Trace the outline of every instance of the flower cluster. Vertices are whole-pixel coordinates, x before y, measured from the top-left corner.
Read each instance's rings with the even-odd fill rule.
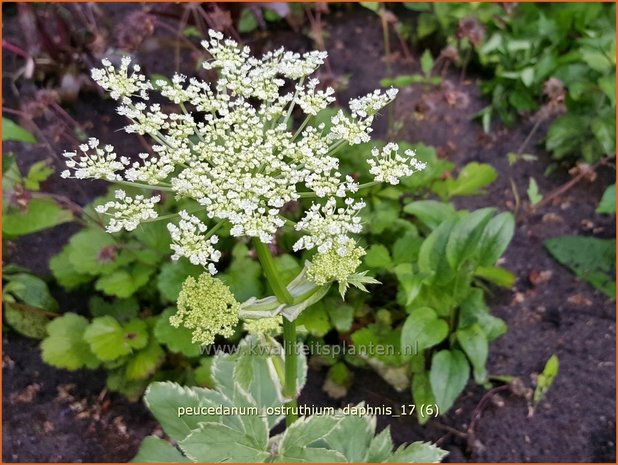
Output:
[[[345,247],[345,254],[338,253],[335,249],[331,249],[325,253],[317,254],[307,271],[308,278],[317,285],[323,285],[330,282],[335,281],[346,284],[348,279],[353,274],[361,263],[360,258],[365,255],[364,249],[355,245],[354,242],[348,242]]]
[[[128,196],[124,190],[115,190],[115,200],[106,203],[95,207],[96,213],[107,214],[112,216],[106,228],[109,233],[117,232],[123,229],[130,231],[136,229],[140,222],[150,220],[156,219],[158,215],[153,207],[160,201],[160,196],[154,196],[149,198],[139,195],[132,197]]]
[[[358,213],[365,203],[350,198],[360,184],[339,171],[339,159],[333,155],[342,145],[369,142],[373,118],[396,97],[397,90],[376,91],[349,102],[350,114],[340,111],[332,117],[329,126],[313,123],[313,117],[334,101],[334,89],[321,87],[319,81],[311,76],[326,59],[326,52],[295,53],[279,49],[258,58],[251,56],[249,49],[211,30],[202,44],[211,58],[204,63],[204,68],[217,71],[217,80],[210,82],[177,74],[170,81],[158,80],[154,88],[136,65],[124,57],[118,69],[105,59],[102,68],[91,71],[93,79],[119,102],[118,113],[130,120],[124,131],[149,137],[153,141],[152,154],[141,153],[136,157],[118,157],[111,145],[100,148],[95,138],[79,148],[83,154],[66,153],[68,170],[63,173],[64,177],[103,179],[114,182],[173,192],[177,199],[193,199],[199,203],[202,214],[212,221],[229,224],[232,236],[252,236],[265,243],[271,242],[276,233],[286,222],[281,212],[285,204],[306,197],[319,199],[295,227],[302,236],[293,249],[317,249],[313,267],[315,280],[340,279],[358,262],[359,253],[352,236],[362,231]],[[218,236],[210,236],[201,220],[184,212],[177,225],[169,224],[174,258],[182,256],[214,273],[220,254],[214,247]],[[131,197],[120,193],[115,201],[100,208],[102,212],[111,211],[112,219],[108,231],[133,230],[139,222],[156,217],[152,209],[158,198]],[[375,180],[394,183],[421,167],[410,152],[399,156],[396,145],[390,144],[381,152],[375,152],[369,162]],[[305,119],[297,129],[289,130],[294,110],[304,113]],[[159,92],[169,104],[148,104],[148,92]],[[326,264],[327,260],[339,260],[330,270]],[[178,106],[176,111],[169,111],[170,103]]]
[[[221,281],[212,277],[207,272],[197,278],[189,277],[184,282],[177,301],[178,312],[169,318],[172,326],[177,327],[182,325],[191,330],[193,334],[192,339],[193,343],[212,344],[216,335],[231,337],[239,320],[240,305],[236,300],[228,287]]]
[[[424,169],[426,165],[415,158],[415,153],[411,150],[406,150],[403,155],[399,154],[399,146],[395,143],[388,143],[383,147],[382,151],[376,148],[372,148],[372,158],[367,161],[370,166],[370,172],[378,182],[386,182],[393,185],[398,184],[400,178],[409,176],[416,172]]]
[[[177,225],[171,223],[167,225],[172,241],[171,247],[174,252],[171,258],[176,261],[182,256],[187,257],[192,264],[196,265],[200,265],[208,269],[210,274],[214,275],[217,271],[213,263],[218,262],[221,256],[221,252],[215,249],[214,245],[218,243],[218,236],[212,235],[207,238],[203,235],[207,232],[207,227],[195,216],[191,215],[184,210],[179,212],[181,219]]]
[[[249,319],[244,322],[243,327],[244,330],[251,334],[276,336],[282,333],[282,317],[280,316],[273,317],[256,319]]]

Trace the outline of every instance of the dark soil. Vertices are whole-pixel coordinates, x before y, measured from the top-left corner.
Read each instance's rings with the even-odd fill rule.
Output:
[[[447,461],[534,462],[615,462],[615,304],[552,260],[541,244],[547,238],[565,234],[591,235],[604,238],[615,237],[614,217],[596,215],[594,210],[606,186],[616,180],[611,169],[600,169],[595,183],[582,182],[537,211],[530,210],[524,201],[517,213],[517,231],[502,264],[514,272],[518,279],[513,291],[495,289],[488,302],[494,314],[506,320],[510,331],[491,346],[488,370],[494,375],[517,375],[528,388],[551,354],[558,355],[561,371],[547,395],[533,411],[524,398],[506,390],[486,404],[474,426],[474,435],[465,436],[476,408],[487,391],[471,383],[450,412],[421,428],[413,417],[378,417],[378,428],[390,425],[396,443],[432,440],[450,452]],[[103,371],[59,371],[42,363],[36,342],[5,332],[3,348],[3,462],[44,461],[128,461],[135,453],[142,437],[156,430],[158,426],[141,403],[131,404],[118,395],[106,393]],[[472,209],[490,205],[506,211],[515,209],[515,191],[524,200],[530,175],[536,179],[542,193],[548,193],[570,179],[564,168],[544,177],[550,158],[538,145],[545,131],[540,130],[526,151],[537,155],[539,160],[508,165],[506,154],[517,150],[533,125],[525,119],[513,128],[494,127],[488,136],[471,117],[487,104],[473,76],[460,84],[459,73],[446,74],[441,87],[414,86],[401,91],[394,114],[405,123],[396,139],[435,145],[439,154],[461,167],[469,161],[490,162],[500,174],[484,196],[456,199],[457,207]],[[334,77],[349,76],[348,86],[339,93],[342,102],[375,89],[386,73],[379,19],[357,5],[324,17],[330,66]],[[371,406],[411,404],[410,391],[397,392],[372,371],[356,370],[354,383],[345,399],[336,402],[323,393],[324,370],[311,371],[300,401],[308,405],[342,405],[364,401]],[[74,226],[61,226],[47,232],[26,237],[5,248],[6,260],[26,266],[38,273],[47,273],[47,262],[74,231]],[[68,112],[104,141],[119,137],[114,131],[123,124],[113,113],[113,105],[93,94],[87,95]],[[271,34],[258,34],[247,42],[256,49],[268,49],[281,45],[301,51],[313,48],[310,39],[281,27]],[[54,177],[45,190],[68,196],[81,205],[102,192],[105,186],[93,183],[81,189],[73,182]],[[147,71],[171,75],[168,50],[138,54]],[[50,154],[40,145],[30,149],[16,143],[8,148],[16,151],[22,167]],[[393,74],[416,72],[419,68],[418,60],[406,64],[394,37]],[[66,311],[75,311],[85,300],[63,298]],[[5,106],[18,106],[4,81]],[[375,127],[376,135],[384,138],[385,118]],[[127,139],[126,150],[141,150],[134,140]],[[119,11],[127,12],[132,7],[118,4]],[[56,153],[67,147],[60,143],[53,147]],[[15,65],[5,58],[4,67]],[[49,130],[43,120],[42,131]]]

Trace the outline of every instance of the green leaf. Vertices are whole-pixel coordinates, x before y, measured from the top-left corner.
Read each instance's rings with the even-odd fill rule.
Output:
[[[258,262],[250,257],[248,248],[245,244],[239,243],[234,248],[232,252],[233,258],[232,262],[224,274],[220,274],[220,279],[229,286],[236,299],[240,302],[250,299],[252,297],[260,295],[263,291],[263,286],[261,281],[262,271]]]
[[[446,256],[446,248],[450,235],[451,231],[459,219],[456,217],[449,217],[438,226],[424,241],[419,251],[418,266],[420,272],[431,277],[427,279],[441,283],[445,283],[451,280],[454,276],[454,271],[449,265]]]
[[[417,233],[409,232],[395,241],[392,252],[393,262],[396,265],[415,262],[417,260],[420,249],[423,240]]]
[[[145,379],[154,373],[163,361],[165,357],[165,353],[154,337],[150,339],[148,345],[134,354],[128,361],[125,368],[125,375],[128,380],[136,380]],[[125,332],[127,331],[127,327],[125,327]]]
[[[426,307],[422,307],[413,310],[406,320],[402,328],[401,337],[401,348],[403,352],[409,354],[416,353],[436,345],[443,341],[448,336],[448,324],[442,319],[438,318],[437,314],[430,308]]]
[[[328,313],[323,302],[321,301],[310,306],[301,313],[296,320],[297,327],[303,327],[311,334],[318,337],[322,337],[331,329],[331,325]]]
[[[430,200],[424,200],[412,202],[404,206],[403,211],[406,213],[413,215],[430,229],[432,230],[436,228],[445,220],[455,214],[455,209],[452,204]]]
[[[380,463],[387,462],[392,454],[393,444],[389,426],[387,426],[377,435],[371,441],[367,454],[366,463]]]
[[[69,259],[71,249],[68,247],[64,247],[61,252],[50,259],[49,267],[55,280],[63,287],[67,290],[71,290],[92,280],[92,276],[84,273],[80,273],[76,271]]]
[[[462,169],[456,179],[450,178],[443,181],[437,181],[432,186],[432,190],[443,199],[449,199],[455,196],[469,196],[481,194],[481,189],[492,183],[497,177],[497,172],[491,165],[471,162]]]
[[[615,214],[616,210],[616,188],[615,184],[611,184],[613,185],[608,186],[603,195],[599,205],[596,210],[596,213],[601,214]]]
[[[361,6],[362,6],[372,11],[376,12],[379,10],[380,4],[379,2],[359,2]]]
[[[596,117],[590,123],[591,130],[602,149],[604,155],[609,155],[615,152],[615,141],[616,137],[615,124],[615,119],[609,120],[606,118]]]
[[[135,298],[121,299],[115,299],[110,302],[95,294],[89,301],[89,307],[91,315],[95,317],[106,316],[110,316],[119,321],[127,321],[137,317],[140,308],[139,304]]]
[[[336,304],[330,304],[327,302],[326,306],[329,317],[332,324],[338,332],[347,332],[351,329],[354,318],[354,308],[350,305],[340,303]]]
[[[99,278],[95,284],[95,288],[108,295],[123,298],[127,298],[133,295],[139,289],[147,283],[150,277],[155,271],[154,267],[140,263],[136,263],[130,271],[123,269],[116,270],[111,273]]]
[[[544,242],[544,246],[556,260],[570,269],[579,277],[614,300],[616,292],[615,273],[616,240],[600,239],[592,237],[564,236],[548,239]]]
[[[2,228],[3,234],[7,236],[20,236],[44,230],[73,220],[73,216],[71,212],[60,207],[57,202],[49,198],[34,198],[29,201],[25,210],[10,211],[3,215]]]
[[[54,171],[45,161],[36,162],[30,166],[27,176],[24,180],[24,184],[25,188],[31,191],[38,191],[40,188],[40,183],[46,180]]]
[[[125,337],[125,334],[121,325],[113,318],[109,316],[95,318],[84,332],[84,340],[89,344],[92,351],[100,359],[104,361],[112,361],[120,357],[131,353],[132,349]]]
[[[439,448],[428,442],[415,442],[409,445],[403,445],[398,448],[388,462],[393,463],[436,463],[441,462],[443,458],[447,455],[447,452]]]
[[[64,368],[70,370],[76,370],[83,367],[91,368],[92,369],[97,368],[100,362],[90,349],[89,345],[84,339],[84,332],[88,325],[88,321],[83,317],[70,312],[52,321],[47,325],[48,338],[44,339],[41,345],[43,361],[58,368]]]
[[[615,73],[611,73],[613,74],[600,77],[598,81],[598,84],[601,89],[610,100],[612,107],[616,106],[615,105],[616,97],[616,77]]]
[[[188,260],[180,259],[181,260],[168,262],[161,266],[161,270],[157,278],[157,286],[163,300],[167,302],[176,302],[183,284],[187,277],[191,276],[196,278],[204,271],[201,267],[191,264]]]
[[[128,380],[125,375],[125,366],[120,366],[107,372],[106,386],[109,391],[117,392],[121,394],[131,402],[135,402],[139,400],[147,386],[149,380]]]
[[[433,394],[430,381],[426,371],[421,371],[413,375],[411,385],[413,400],[416,406],[428,405],[432,405],[436,404]],[[416,408],[417,419],[422,426],[424,424],[432,417],[425,415],[425,410],[421,408]]]
[[[325,440],[329,450],[333,450],[339,452],[345,457],[347,462],[354,463],[363,463],[367,461],[367,455],[369,448],[374,436],[376,425],[376,418],[372,416],[365,416],[345,415],[336,427],[328,435]],[[331,373],[335,367],[340,366],[345,368],[345,364],[341,363],[332,367],[329,373]]]
[[[287,427],[284,433],[279,446],[279,452],[281,456],[294,455],[290,453],[296,449],[309,448],[313,445],[322,441],[339,425],[343,418],[342,416],[327,415],[321,416],[317,416],[302,417]]]
[[[255,431],[243,431],[218,423],[202,423],[198,429],[194,430],[184,439],[180,441],[179,445],[187,457],[195,462],[204,463],[234,462],[239,463],[263,463],[271,454],[267,451],[268,439],[268,431],[265,421],[258,423],[263,427]]]
[[[39,339],[44,339],[47,335],[46,325],[49,323],[49,317],[42,313],[37,309],[24,304],[11,303],[4,299],[4,316],[8,325],[20,334],[30,338]]]
[[[258,23],[256,18],[251,9],[247,8],[243,8],[241,14],[238,24],[238,32],[242,33],[246,33],[254,31],[258,27]]]
[[[23,128],[8,118],[2,117],[2,141],[14,141],[28,143],[36,143],[36,140],[32,133]]]
[[[502,267],[496,266],[492,266],[488,267],[478,267],[475,271],[474,275],[481,278],[493,283],[499,286],[507,288],[512,288],[516,281],[516,276],[510,271]]]
[[[425,76],[429,76],[431,73],[433,68],[434,62],[431,53],[428,48],[426,49],[421,56],[420,61],[421,69],[423,73]]]
[[[424,280],[427,276],[413,272],[413,266],[409,263],[405,263],[396,266],[394,270],[395,273],[400,285],[400,289],[405,297],[404,306],[409,306],[419,294]]]
[[[192,462],[182,455],[181,452],[168,442],[154,436],[146,436],[140,445],[137,455],[130,461],[134,463],[190,463]]]
[[[487,378],[486,364],[488,355],[488,342],[485,334],[478,324],[476,324],[463,328],[457,330],[456,335],[458,341],[471,363],[474,369],[474,376],[475,380],[478,384],[482,384],[486,382]]]
[[[148,343],[149,337],[147,324],[145,320],[133,319],[124,325],[123,329],[124,333],[124,338],[132,349],[143,349]]]
[[[485,334],[488,341],[491,342],[499,337],[507,331],[507,327],[504,321],[491,315],[488,308],[484,302],[484,295],[482,289],[474,288],[470,292],[464,301],[461,302],[460,309],[459,327],[466,327],[478,323]]]
[[[475,259],[479,254],[479,240],[491,218],[495,211],[495,208],[484,208],[475,211],[461,218],[453,227],[448,240],[445,250],[448,263],[454,269],[458,269],[463,262],[470,259]]]
[[[368,267],[376,269],[389,269],[392,265],[391,258],[388,249],[384,245],[380,244],[374,244],[368,249],[367,253],[364,258],[364,262]]]
[[[531,205],[535,205],[539,203],[543,199],[543,195],[540,194],[538,186],[534,178],[530,177],[529,180],[529,185],[527,191],[527,195]]]
[[[47,284],[42,279],[27,273],[19,273],[10,276],[3,289],[3,294],[10,294],[20,301],[29,306],[52,312],[55,312],[58,308],[58,304],[49,291]]]
[[[512,214],[504,211],[489,221],[480,239],[479,251],[479,264],[486,267],[493,266],[505,251],[513,236],[515,228],[515,222]]]
[[[87,229],[79,232],[71,237],[68,246],[68,259],[76,272],[81,273],[94,275],[110,273],[119,266],[118,251],[112,236],[98,229]]]
[[[554,354],[547,361],[543,371],[537,378],[537,385],[534,392],[533,401],[536,404],[542,399],[553,383],[559,372],[559,358]]]
[[[439,407],[439,411],[443,414],[449,410],[457,398],[463,391],[469,378],[470,372],[470,368],[465,356],[460,350],[443,350],[434,354],[432,358],[430,373],[429,377],[434,397]]]
[[[169,318],[176,313],[176,308],[168,308],[162,313],[158,319],[154,329],[154,334],[158,341],[166,345],[171,352],[180,353],[188,357],[196,357],[200,355],[200,345],[192,342],[192,331],[183,326],[177,328],[170,325]]]

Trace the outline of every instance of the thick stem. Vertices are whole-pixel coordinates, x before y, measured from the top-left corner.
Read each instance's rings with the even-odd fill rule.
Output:
[[[296,336],[296,327],[295,322],[289,320],[283,316],[284,344],[285,360],[283,393],[285,397],[292,399],[286,406],[293,410],[297,405],[296,396],[297,359]],[[263,243],[258,239],[254,238],[254,246],[264,274],[275,295],[279,301],[288,305],[292,305],[294,301],[293,297],[290,293],[285,285],[281,280],[276,268],[273,257],[267,245]],[[291,412],[286,414],[286,426],[291,424],[296,420],[297,416]]]

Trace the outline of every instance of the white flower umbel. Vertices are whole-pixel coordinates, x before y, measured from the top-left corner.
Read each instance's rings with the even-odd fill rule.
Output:
[[[403,155],[399,154],[399,146],[395,143],[387,143],[381,151],[376,148],[372,148],[372,158],[366,160],[370,166],[370,172],[378,182],[386,182],[390,184],[395,185],[399,183],[400,178],[410,176],[415,172],[425,169],[425,164],[415,158],[415,153],[411,150],[406,150]]]
[[[132,72],[128,73],[131,62],[131,57],[122,57],[120,68],[115,68],[111,62],[106,59],[102,60],[103,69],[93,69],[91,72],[92,79],[96,82],[104,89],[110,92],[110,96],[116,100],[125,99],[137,95],[144,99],[148,98],[147,91],[152,89],[152,85],[148,82],[143,74],[140,74],[140,66],[136,64],[132,66]]]
[[[117,157],[113,147],[100,148],[94,139],[81,148],[83,155],[79,158],[75,152],[66,153],[68,169],[62,175],[66,177],[100,179],[155,190],[170,191],[179,199],[192,199],[199,203],[204,219],[183,214],[179,224],[170,226],[175,257],[185,256],[212,272],[220,254],[214,249],[216,236],[209,237],[202,222],[207,218],[220,224],[227,223],[233,236],[250,236],[268,244],[286,222],[281,212],[285,204],[304,198],[322,198],[327,205],[314,204],[296,228],[305,235],[296,243],[295,249],[317,249],[318,254],[335,253],[342,257],[354,250],[351,236],[362,230],[357,212],[365,204],[349,199],[360,187],[356,181],[339,170],[339,160],[334,154],[346,144],[358,144],[370,141],[372,120],[395,96],[396,90],[376,91],[350,102],[350,115],[340,111],[332,117],[329,125],[314,123],[314,116],[334,101],[334,89],[322,86],[312,75],[327,57],[326,52],[296,53],[278,49],[258,58],[251,56],[250,50],[212,30],[203,45],[210,56],[203,66],[216,72],[217,79],[211,82],[176,74],[170,81],[158,79],[155,89],[128,57],[117,68],[104,59],[103,67],[92,71],[93,79],[119,101],[118,113],[129,119],[124,132],[140,134],[152,142],[152,151],[133,157]],[[139,221],[154,219],[154,198],[136,197],[130,200],[124,196],[102,207],[100,211],[113,212],[108,230],[134,229]],[[373,158],[376,180],[392,181],[410,172],[410,164],[393,164],[387,155]],[[159,92],[166,104],[148,103],[148,92]],[[294,110],[305,115],[301,125],[290,130]]]
[[[115,190],[115,200],[105,203],[107,204],[97,206],[95,209],[98,213],[111,215],[111,218],[106,228],[109,233],[118,232],[123,229],[130,231],[134,230],[143,221],[156,219],[158,215],[153,207],[160,201],[160,196],[155,196],[147,198],[141,195],[130,197],[122,190]]]
[[[358,234],[362,231],[361,218],[356,214],[365,206],[364,202],[349,198],[345,200],[346,208],[337,207],[335,198],[329,198],[324,206],[317,204],[313,204],[296,226],[296,230],[306,232],[305,236],[301,237],[293,246],[294,251],[305,249],[310,250],[316,247],[319,254],[324,254],[333,249],[339,256],[345,256],[349,251],[349,243],[354,241],[348,234]]]
[[[117,172],[123,170],[129,163],[128,159],[124,157],[118,159],[113,146],[109,145],[99,148],[99,140],[95,138],[90,138],[87,144],[80,145],[79,148],[83,155],[78,157],[77,152],[65,152],[63,157],[67,158],[65,163],[67,167],[73,170],[72,174],[70,170],[65,170],[61,173],[61,177],[66,178],[70,178],[85,179],[89,178],[102,179],[109,181],[117,181],[123,179]]]
[[[214,235],[206,238],[207,227],[196,217],[183,210],[179,212],[181,220],[178,225],[170,223],[167,227],[170,233],[172,240],[171,248],[174,252],[171,258],[176,261],[182,256],[187,257],[192,264],[204,266],[211,275],[215,275],[217,271],[213,263],[218,262],[221,256],[221,252],[215,249],[214,245],[218,243],[218,236]]]

